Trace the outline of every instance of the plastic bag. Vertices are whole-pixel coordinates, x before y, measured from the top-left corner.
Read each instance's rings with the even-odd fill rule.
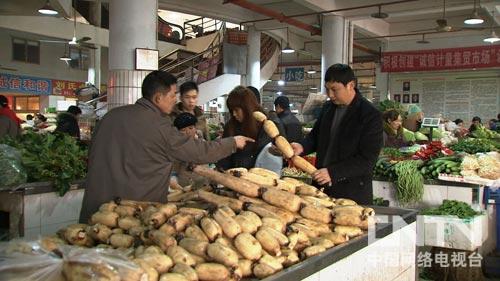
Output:
[[[27,182],[27,174],[22,165],[22,161],[21,154],[16,148],[9,146],[5,144],[0,144],[0,171],[3,171],[0,174],[0,186],[9,186],[16,185]]]
[[[118,250],[101,248],[84,248],[67,245],[57,245],[54,251],[49,251],[44,247],[48,244],[41,241],[27,242],[18,240],[0,244],[0,280],[47,281],[116,281],[148,281],[146,273],[137,265],[128,258],[126,253]]]
[[[12,241],[0,244],[0,280],[21,281],[41,281],[46,280],[63,281],[65,280],[62,275],[62,270],[63,262],[61,258],[54,253],[45,251],[38,242],[27,242],[19,240],[12,240]]]

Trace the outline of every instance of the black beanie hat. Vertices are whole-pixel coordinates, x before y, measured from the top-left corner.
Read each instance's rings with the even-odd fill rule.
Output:
[[[195,125],[197,122],[197,118],[193,115],[189,113],[185,112],[182,113],[181,113],[175,118],[174,122],[174,126],[179,130],[180,130],[189,126]]]

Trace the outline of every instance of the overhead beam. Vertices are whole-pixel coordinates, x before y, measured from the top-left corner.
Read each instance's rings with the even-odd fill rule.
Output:
[[[321,35],[321,29],[315,27],[309,24],[300,21],[290,17],[284,15],[284,14],[268,8],[252,3],[246,0],[224,0],[224,4],[230,3],[260,14],[270,17],[274,20],[278,20],[280,22],[284,22],[304,30],[309,31],[313,35]]]

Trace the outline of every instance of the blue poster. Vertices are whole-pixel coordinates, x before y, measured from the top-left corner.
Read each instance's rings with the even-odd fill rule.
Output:
[[[286,68],[285,71],[285,81],[290,82],[303,82],[304,80],[304,69],[303,67],[299,67],[297,68]]]
[[[4,74],[0,74],[0,92],[10,92],[31,94],[38,95],[47,95],[51,94],[52,90],[51,80],[42,78],[24,76],[18,75]]]

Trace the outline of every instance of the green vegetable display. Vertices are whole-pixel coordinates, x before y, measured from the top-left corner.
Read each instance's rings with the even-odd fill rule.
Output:
[[[28,182],[50,181],[53,182],[54,187],[61,196],[65,194],[70,188],[70,183],[78,179],[84,178],[86,171],[86,163],[85,159],[87,154],[86,150],[80,147],[74,138],[65,134],[40,134],[29,132],[15,140],[6,139],[2,140],[9,145],[15,147],[21,152],[22,158],[22,166],[26,169],[28,176]]]
[[[403,153],[401,153],[399,149],[390,147],[384,147],[383,149],[382,147],[381,155],[387,156],[388,157],[392,159],[394,159],[401,158],[405,156]]]
[[[4,144],[0,144],[0,186],[9,186],[21,184],[26,182],[27,178],[26,172],[22,166],[21,155],[19,151],[15,148],[11,146]]]
[[[402,104],[396,101],[390,100],[384,100],[378,104],[378,107],[379,111],[384,112],[391,110],[396,110],[403,118],[405,117],[407,113],[405,109]]]
[[[498,133],[488,129],[483,126],[479,126],[470,134],[475,138],[482,138],[489,139],[500,138],[500,134],[498,134]]]
[[[437,208],[432,208],[426,209],[421,212],[422,215],[445,215],[456,216],[462,219],[471,218],[475,216],[482,214],[474,210],[466,203],[454,200],[443,200],[442,205]]]
[[[424,176],[425,179],[437,179],[439,174],[442,173],[457,175],[460,175],[460,170],[461,158],[454,156],[448,156],[446,157],[436,158],[425,163],[423,167],[420,169],[420,173]]]
[[[406,160],[398,163],[394,165],[394,169],[397,177],[395,181],[396,191],[397,198],[400,203],[405,204],[409,204],[417,202],[421,200],[423,196],[424,190],[424,180],[422,175],[419,171],[419,167],[423,162],[416,160]]]
[[[497,150],[494,141],[489,140],[485,139],[480,139],[468,138],[466,139],[462,139],[457,142],[459,143],[453,144],[450,148],[454,151],[458,151],[465,152],[471,154],[479,153],[480,152],[486,152],[495,151]]]
[[[416,132],[415,131],[414,136],[417,141],[427,141],[429,140],[427,136],[420,132]]]
[[[404,141],[408,143],[411,142],[415,142],[416,140],[414,132],[411,131],[405,128],[403,128],[403,137]]]

